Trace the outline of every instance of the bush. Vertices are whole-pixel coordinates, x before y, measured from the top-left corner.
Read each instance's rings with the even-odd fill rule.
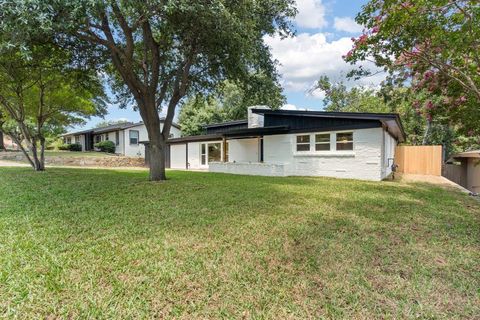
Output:
[[[67,144],[62,144],[57,146],[58,150],[67,151],[69,150],[69,145]]]
[[[64,144],[58,145],[58,150],[67,151],[82,151],[82,145],[77,143],[73,143],[75,144]]]
[[[82,145],[77,143],[73,143],[75,144],[69,144],[68,146],[68,150],[71,151],[82,151]]]
[[[103,152],[111,153],[115,153],[115,144],[111,141],[104,141],[97,143],[94,145],[95,147],[96,148]]]

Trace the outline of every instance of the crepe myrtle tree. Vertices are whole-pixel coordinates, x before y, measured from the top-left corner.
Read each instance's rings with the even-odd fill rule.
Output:
[[[0,47],[0,132],[8,134],[19,147],[34,170],[39,171],[45,170],[45,156],[46,138],[67,126],[84,123],[84,118],[91,116],[100,116],[106,113],[106,107],[104,99],[103,87],[95,72],[74,68],[69,63],[68,54],[49,44],[43,44],[26,48],[22,51],[14,47],[7,49],[5,45]],[[0,45],[6,44],[0,41]]]
[[[356,18],[357,22],[365,27],[362,35],[353,39],[354,47],[344,57],[347,61],[354,63],[364,60],[371,60],[378,66],[383,67],[404,82],[410,84],[413,90],[425,97],[412,102],[412,106],[418,113],[423,115],[427,123],[427,132],[434,118],[443,118],[467,135],[480,135],[480,51],[480,4],[477,0],[370,0],[363,8]],[[357,70],[357,75],[363,75],[369,71]]]
[[[5,0],[0,6],[3,16],[3,27],[28,29],[33,26],[54,34],[56,44],[75,52],[79,61],[96,61],[98,69],[108,75],[114,90],[124,106],[133,104],[140,114],[146,126],[149,140],[150,180],[165,180],[165,149],[177,105],[190,92],[206,92],[225,79],[231,79],[247,85],[253,74],[265,76],[277,81],[276,65],[263,39],[267,35],[289,36],[291,32],[290,18],[296,14],[293,0],[245,0],[240,2],[220,0],[165,0],[131,1],[67,0],[63,1],[45,0]],[[160,132],[160,110],[166,114],[164,125]]]

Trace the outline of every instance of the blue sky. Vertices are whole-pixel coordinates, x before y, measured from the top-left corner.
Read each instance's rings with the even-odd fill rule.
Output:
[[[320,75],[327,75],[334,80],[341,80],[352,67],[345,63],[341,57],[352,47],[351,38],[357,36],[361,33],[362,28],[354,22],[354,17],[367,0],[297,0],[297,7],[299,11],[295,21],[297,33],[296,37],[283,40],[276,38],[265,38],[271,48],[274,58],[280,62],[278,69],[282,77],[281,82],[287,101],[286,109],[306,109],[319,110],[323,109],[322,92],[316,91],[311,94],[309,90],[313,85]],[[105,120],[118,120],[141,121],[140,115],[131,108],[121,109],[112,105],[109,109],[109,114],[105,116]],[[351,85],[377,85],[381,80],[380,76],[359,81]],[[83,128],[90,127],[104,120],[100,118],[91,118]]]

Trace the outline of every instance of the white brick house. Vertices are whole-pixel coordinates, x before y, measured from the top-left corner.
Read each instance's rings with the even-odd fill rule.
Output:
[[[90,151],[95,150],[94,145],[99,142],[108,140],[114,142],[115,146],[115,153],[122,155],[134,157],[145,157],[145,147],[139,141],[148,140],[148,136],[146,128],[143,122],[135,123],[126,122],[105,127],[97,128],[64,134],[62,137],[65,143],[70,144],[76,143],[82,145],[82,151]],[[172,124],[170,135],[171,138],[177,138],[181,136],[180,129],[177,124]],[[162,130],[164,121],[165,120],[161,119],[160,130]]]
[[[272,110],[263,107],[259,108],[251,107],[249,111],[248,120],[231,122],[206,126],[206,135],[170,139],[167,155],[167,167],[179,169],[207,169],[212,172],[275,176],[325,176],[379,181],[390,175],[394,156],[394,149],[398,142],[404,141],[405,136],[398,114],[324,112],[316,111],[300,111]]]

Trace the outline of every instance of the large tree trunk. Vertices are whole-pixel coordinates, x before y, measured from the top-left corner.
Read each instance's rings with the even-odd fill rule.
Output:
[[[149,143],[147,147],[149,148],[149,179],[152,181],[159,181],[166,180],[165,165],[165,152],[166,140],[160,129],[160,119],[157,111],[155,107],[154,95],[152,99],[148,99],[144,102],[151,104],[151,105],[139,110],[146,127],[148,135]]]
[[[2,131],[0,131],[0,150],[4,150],[6,149],[4,143],[4,136]]]

